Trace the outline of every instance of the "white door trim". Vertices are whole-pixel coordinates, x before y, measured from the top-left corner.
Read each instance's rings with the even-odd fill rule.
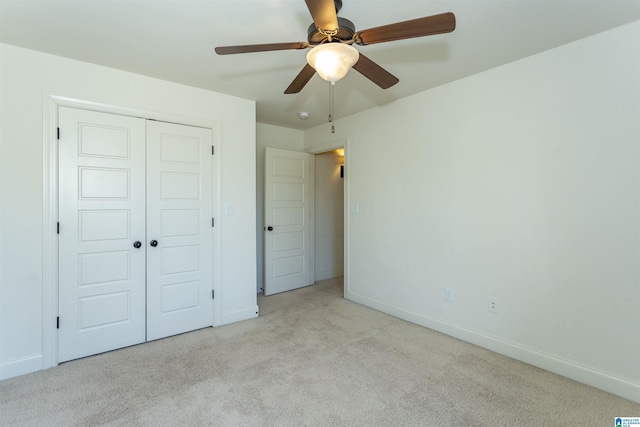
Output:
[[[344,266],[344,273],[343,277],[344,283],[344,298],[349,299],[350,291],[350,271],[348,259],[349,259],[350,238],[349,229],[351,217],[349,207],[351,198],[350,195],[350,185],[349,176],[350,172],[349,161],[349,154],[348,156],[350,141],[349,137],[344,139],[335,141],[319,146],[307,151],[311,154],[317,154],[338,149],[344,149],[344,181],[343,185],[344,189],[343,198],[344,212],[343,210],[344,220],[344,255],[343,260]]]
[[[225,295],[220,288],[221,238],[222,215],[220,210],[221,202],[221,168],[222,162],[221,123],[195,117],[163,113],[95,102],[62,96],[44,92],[43,98],[43,248],[42,311],[43,315],[42,369],[58,366],[58,346],[56,318],[58,314],[58,242],[57,233],[58,211],[58,164],[57,143],[58,107],[68,107],[181,124],[211,129],[215,148],[213,186],[214,191],[213,212],[216,222],[213,232],[213,288],[216,292],[216,297],[213,302],[213,327],[222,324],[221,298]]]

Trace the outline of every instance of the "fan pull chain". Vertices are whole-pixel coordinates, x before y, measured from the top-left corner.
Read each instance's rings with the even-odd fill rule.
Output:
[[[333,124],[334,106],[334,90],[335,82],[331,82],[330,85],[330,113],[328,119],[329,123],[331,123],[331,133],[335,133],[335,128]]]

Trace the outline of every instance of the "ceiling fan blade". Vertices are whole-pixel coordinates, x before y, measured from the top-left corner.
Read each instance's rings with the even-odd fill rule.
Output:
[[[373,28],[357,32],[354,36],[355,44],[364,45],[392,41],[452,32],[456,27],[455,15],[450,12],[411,20]]]
[[[304,68],[300,72],[285,91],[284,94],[292,94],[299,93],[313,76],[316,72],[315,69],[308,64],[306,64]]]
[[[304,49],[309,47],[309,44],[305,42],[293,42],[289,43],[280,43],[264,44],[252,45],[230,46],[216,47],[215,52],[220,55],[247,53],[283,50]]]
[[[336,6],[333,0],[305,0],[305,1],[313,19],[315,26],[320,30],[324,30],[331,32],[339,28],[336,10]]]
[[[399,79],[374,62],[370,59],[360,53],[359,58],[353,68],[383,89],[386,89],[394,85],[399,82]]]

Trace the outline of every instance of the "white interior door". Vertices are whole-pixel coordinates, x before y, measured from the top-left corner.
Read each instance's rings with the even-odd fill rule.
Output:
[[[311,180],[313,164],[311,154],[270,148],[266,148],[265,157],[265,235],[264,239],[265,273],[264,294],[269,295],[302,287],[313,283],[313,264],[311,206]]]
[[[213,325],[213,268],[212,229],[213,177],[212,130],[161,122],[147,121],[147,339],[152,340]]]
[[[60,134],[59,149],[59,361],[61,362],[139,343],[145,341],[145,122],[141,119],[60,107],[59,113]]]

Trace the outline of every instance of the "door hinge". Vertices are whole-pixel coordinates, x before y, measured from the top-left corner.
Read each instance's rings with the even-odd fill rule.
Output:
[[[215,228],[215,220],[213,217],[211,223],[213,228],[214,226]]]
[[[58,126],[57,131],[57,138],[59,141],[60,137],[60,129]]]
[[[60,234],[60,224],[61,223],[57,222],[57,226],[56,233],[59,234]]]
[[[215,299],[215,290],[212,289],[212,294],[211,292],[212,298],[213,299]]]
[[[56,329],[59,329],[60,324],[60,320],[59,315],[56,320]]]
[[[213,147],[212,145],[212,150],[211,151],[212,155],[214,155],[215,149],[214,145]]]

